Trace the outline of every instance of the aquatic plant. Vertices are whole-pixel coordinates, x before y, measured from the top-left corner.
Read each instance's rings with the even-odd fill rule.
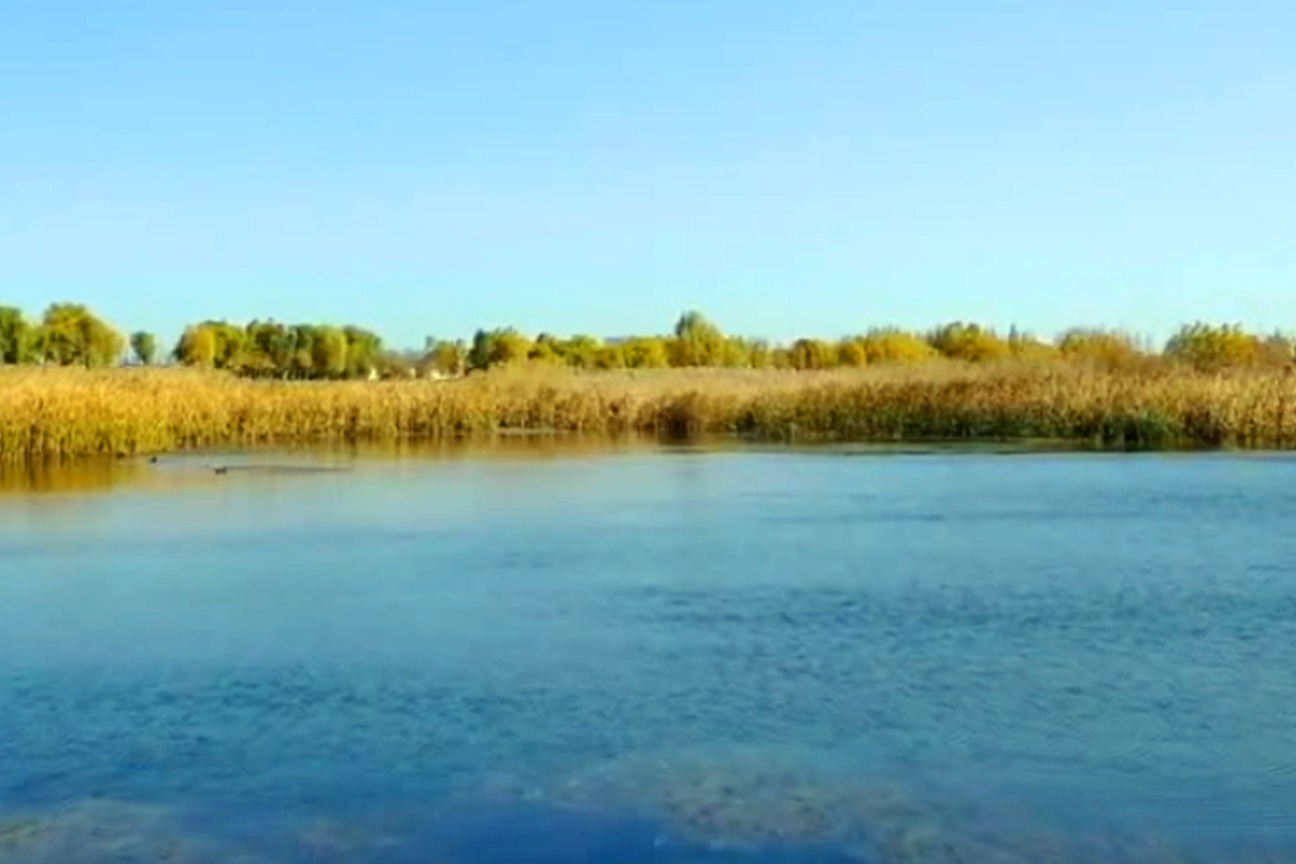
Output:
[[[642,753],[593,764],[556,784],[555,799],[589,809],[647,813],[660,821],[666,837],[698,847],[756,854],[772,848],[838,850],[846,860],[882,864],[1026,864],[1203,864],[1216,859],[1197,857],[1156,832],[1116,828],[1114,824],[1081,831],[1066,828],[1046,811],[978,795],[973,787],[910,776],[907,772],[850,769],[838,758],[797,748],[737,747]],[[1230,861],[1266,862],[1273,860],[1262,851],[1236,854]],[[825,854],[821,860],[844,860]]]
[[[218,860],[240,860],[252,864],[260,864],[265,858],[246,856],[235,857],[232,851],[208,839],[186,835],[172,812],[162,808],[113,801],[97,800],[76,803],[56,811],[26,814],[22,818],[0,823],[0,860],[14,864],[87,864],[110,861],[132,864],[163,861],[180,863]]]
[[[1136,371],[1112,371],[1060,363],[1007,362],[995,364],[942,363],[811,372],[780,370],[627,370],[581,373],[545,365],[516,367],[450,381],[320,382],[243,379],[229,374],[178,369],[0,369],[0,461],[15,463],[94,455],[126,456],[215,446],[398,440],[432,440],[522,432],[669,436],[736,435],[765,440],[822,441],[880,441],[1053,439],[1116,448],[1188,446],[1296,447],[1296,377],[1273,367],[1212,373],[1169,364]]]

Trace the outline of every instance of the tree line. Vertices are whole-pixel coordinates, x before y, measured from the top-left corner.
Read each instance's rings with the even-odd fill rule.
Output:
[[[1252,366],[1290,366],[1296,358],[1296,342],[1282,333],[1254,334],[1237,325],[1186,324],[1159,350],[1126,333],[1110,329],[1074,328],[1051,342],[1011,328],[1006,334],[974,323],[953,322],[922,333],[893,328],[877,328],[836,340],[803,338],[786,345],[728,335],[696,310],[682,314],[670,334],[607,339],[584,335],[560,337],[545,333],[530,338],[513,328],[480,329],[470,340],[427,339],[421,351],[391,351],[377,334],[357,325],[291,324],[259,319],[243,325],[209,319],[189,326],[164,358],[155,335],[141,331],[126,337],[82,304],[54,303],[37,320],[31,321],[17,308],[0,305],[0,363],[100,367],[128,362],[151,365],[162,362],[226,371],[243,376],[309,380],[425,376],[453,377],[508,364],[545,363],[589,370],[713,367],[813,370],[901,363],[908,364],[944,359],[971,362],[1071,360],[1113,368],[1130,368],[1162,358],[1206,370]]]

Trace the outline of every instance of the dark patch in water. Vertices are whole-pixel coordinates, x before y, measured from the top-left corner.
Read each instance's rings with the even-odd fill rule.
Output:
[[[735,849],[713,848],[671,840],[660,825],[632,816],[535,806],[516,806],[501,810],[471,811],[440,820],[428,847],[450,861],[477,864],[571,864],[576,861],[597,864],[823,864],[861,864],[863,859],[845,856],[816,848],[783,848]]]
[[[723,848],[670,840],[658,824],[626,814],[521,804],[462,804],[437,816],[411,813],[394,820],[383,816],[341,821],[301,819],[264,813],[253,816],[232,811],[195,818],[170,807],[111,802],[85,802],[51,812],[10,813],[0,818],[0,859],[8,864],[79,864],[109,860],[130,864],[167,860],[180,864],[238,861],[247,864],[319,864],[323,862],[367,862],[371,864],[701,864],[867,864],[871,859],[847,856],[811,846]]]

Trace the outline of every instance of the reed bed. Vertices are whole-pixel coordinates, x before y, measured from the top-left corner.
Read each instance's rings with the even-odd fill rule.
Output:
[[[745,370],[674,370],[578,374],[554,369],[508,369],[455,381],[341,382],[257,381],[187,370],[0,369],[0,461],[12,463],[81,456],[129,456],[217,446],[444,439],[524,431],[602,435],[646,434],[674,438],[704,435],[738,435],[764,440],[893,441],[1050,439],[1117,448],[1206,447],[1290,448],[1296,446],[1296,377],[1281,371],[1242,371],[1208,374],[1170,366],[1115,372],[1059,364],[986,366],[945,363],[816,373]]]

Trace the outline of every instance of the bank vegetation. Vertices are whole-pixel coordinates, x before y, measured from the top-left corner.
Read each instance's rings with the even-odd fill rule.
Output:
[[[720,434],[769,441],[897,441],[1050,440],[1113,448],[1220,446],[1289,448],[1296,445],[1296,377],[1279,368],[1206,371],[1168,364],[1118,372],[1079,364],[1008,361],[992,365],[949,361],[943,363],[805,372],[719,369],[577,372],[544,366],[518,365],[450,381],[289,381],[241,378],[228,373],[181,369],[0,368],[0,457],[9,463],[82,456],[127,456],[211,447],[438,439],[518,433],[567,433],[604,436],[647,435],[676,439]]]
[[[221,446],[442,439],[522,433],[687,437],[724,435],[774,441],[934,441],[1039,439],[1102,447],[1296,447],[1296,376],[1292,375],[1293,342],[1282,334],[1256,335],[1236,326],[1187,325],[1159,348],[1117,331],[1076,328],[1051,341],[956,321],[922,333],[882,327],[832,341],[804,338],[782,346],[730,336],[698,313],[685,313],[669,335],[607,340],[583,337],[526,336],[510,328],[479,330],[470,341],[428,340],[422,351],[393,353],[373,332],[357,326],[203,323],[187,327],[167,358],[157,357],[157,340],[146,332],[124,337],[82,305],[56,304],[31,323],[16,309],[0,306],[0,463],[86,456],[126,456]]]

